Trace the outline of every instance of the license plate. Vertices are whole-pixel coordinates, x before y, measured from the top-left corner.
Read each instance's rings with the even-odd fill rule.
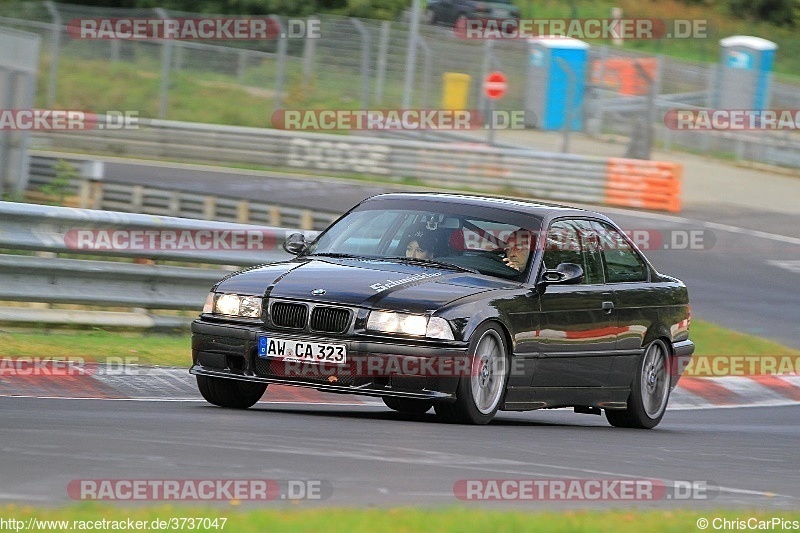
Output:
[[[346,364],[346,344],[323,343],[312,341],[292,339],[286,339],[263,335],[259,335],[257,341],[257,357],[299,361],[318,364],[327,363]]]

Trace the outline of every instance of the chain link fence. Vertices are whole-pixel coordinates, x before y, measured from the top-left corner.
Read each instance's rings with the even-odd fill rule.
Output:
[[[524,40],[466,40],[457,38],[450,28],[420,24],[416,60],[412,73],[405,68],[410,34],[408,23],[348,18],[324,15],[313,18],[319,21],[319,38],[308,38],[213,42],[170,40],[73,39],[66,30],[66,24],[75,19],[127,17],[158,18],[194,18],[202,15],[157,9],[102,8],[41,2],[0,4],[0,25],[37,34],[42,38],[37,106],[93,109],[136,110],[141,117],[196,121],[200,114],[193,99],[199,95],[211,96],[228,123],[268,128],[274,109],[365,109],[414,108],[437,108],[442,105],[443,75],[451,71],[470,75],[468,109],[488,110],[481,83],[490,70],[505,72],[509,89],[495,107],[501,110],[525,110],[530,51]],[[644,137],[664,146],[800,167],[797,133],[789,132],[674,132],[664,126],[664,113],[671,108],[711,107],[715,100],[717,66],[650,55],[606,46],[592,46],[585,98],[580,108],[588,134],[610,134],[630,137],[630,155],[646,156],[650,146],[633,146]],[[800,109],[799,87],[772,81],[770,107],[777,109]],[[96,83],[107,89],[92,100],[81,99],[81,84]],[[628,85],[615,77],[622,64],[641,78]],[[403,94],[408,75],[414,75],[409,94]],[[286,20],[274,18],[285,29]]]

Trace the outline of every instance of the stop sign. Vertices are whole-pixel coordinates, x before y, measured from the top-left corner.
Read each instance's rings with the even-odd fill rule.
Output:
[[[502,72],[492,72],[486,76],[483,86],[486,96],[491,99],[498,99],[504,95],[507,87],[507,83],[506,78]]]

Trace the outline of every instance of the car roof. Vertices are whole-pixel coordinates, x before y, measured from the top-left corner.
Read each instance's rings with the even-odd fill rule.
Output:
[[[521,199],[496,196],[488,196],[430,192],[410,193],[399,192],[401,193],[386,193],[375,195],[363,201],[366,202],[377,201],[383,199],[414,200],[434,200],[443,202],[484,207],[492,207],[520,212],[544,219],[550,219],[562,216],[590,216],[604,219],[608,219],[603,214],[575,207],[552,203]]]

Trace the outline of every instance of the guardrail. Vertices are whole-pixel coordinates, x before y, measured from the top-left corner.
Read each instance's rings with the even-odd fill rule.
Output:
[[[75,207],[210,220],[281,227],[299,228],[305,230],[322,230],[342,214],[338,212],[314,210],[275,204],[266,204],[238,198],[229,198],[212,195],[204,195],[147,186],[108,182],[104,180],[103,162],[69,155],[43,152],[34,152],[30,159],[30,176],[28,182],[28,197],[33,200],[46,200],[46,195],[36,192],[43,187],[52,184],[57,174],[55,167],[61,161],[65,161],[75,169],[77,175],[62,186],[67,196],[62,204]]]
[[[0,256],[0,302],[11,302],[91,305],[109,308],[141,308],[149,311],[143,313],[0,306],[0,322],[51,323],[75,323],[99,325],[122,325],[146,327],[173,327],[186,325],[191,318],[177,313],[167,314],[149,313],[150,310],[200,311],[210,286],[238,267],[290,258],[280,247],[287,234],[298,230],[146,215],[6,202],[0,202],[0,246],[4,251]],[[168,261],[174,264],[156,264],[155,261]],[[230,265],[227,269],[208,265]],[[316,232],[306,232],[310,238]],[[56,257],[60,253],[69,257]]]
[[[654,162],[630,160],[621,168],[617,165],[613,181],[608,172],[611,159],[607,158],[483,146],[476,143],[455,144],[379,138],[367,136],[341,135],[153,120],[146,123],[141,120],[136,128],[110,130],[102,129],[38,133],[34,137],[35,146],[141,157],[178,159],[203,162],[248,164],[330,174],[352,174],[419,179],[430,185],[443,185],[454,188],[525,195],[542,199],[574,201],[625,206],[639,201],[640,193],[636,190],[629,198],[622,189],[613,195],[606,194],[610,181],[616,183],[621,172],[625,172],[633,180],[648,172]],[[654,187],[647,208],[671,211],[680,211],[679,164],[662,164],[663,173],[649,176],[651,180],[665,179],[663,186]]]

